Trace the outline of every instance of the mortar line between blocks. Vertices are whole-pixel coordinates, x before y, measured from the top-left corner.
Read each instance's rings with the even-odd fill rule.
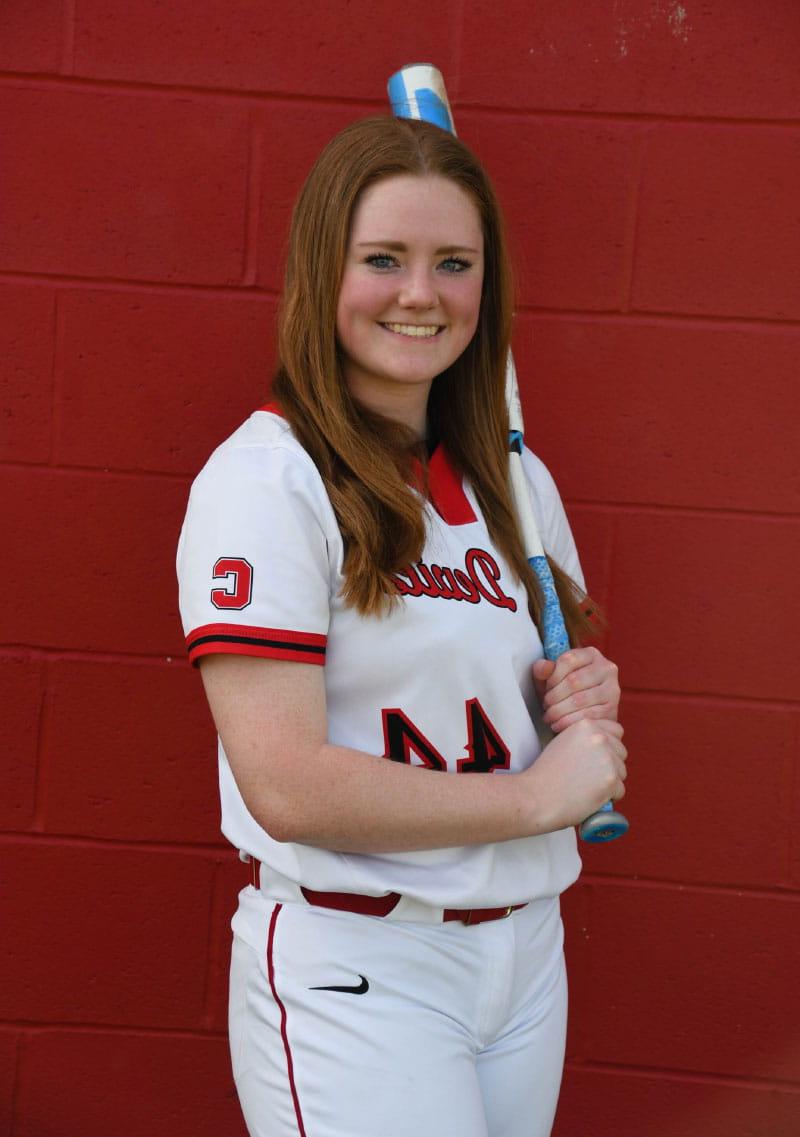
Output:
[[[634,291],[638,250],[640,237],[642,212],[642,189],[648,149],[653,127],[643,132],[637,152],[633,196],[632,220],[629,231],[626,235],[626,242],[628,249],[627,278],[625,290],[625,313],[629,312],[632,306]]]
[[[251,111],[248,116],[248,149],[246,178],[242,285],[246,287],[255,285],[257,276],[258,254],[258,239],[260,216],[260,196],[263,161],[262,150],[263,142],[260,124],[256,122],[256,115]]]
[[[73,77],[75,68],[75,38],[77,14],[77,0],[63,0],[63,32],[61,68],[63,77]]]
[[[189,83],[167,83],[130,79],[95,78],[91,76],[25,72],[9,70],[0,75],[0,85],[20,89],[63,89],[166,99],[184,99],[188,96],[207,102],[237,102],[261,105],[270,103],[319,105],[325,107],[361,107],[366,114],[385,113],[385,98],[378,95],[319,94],[287,90],[202,86]],[[461,112],[477,113],[489,116],[620,123],[652,123],[684,126],[690,129],[718,128],[723,129],[743,129],[796,130],[800,124],[798,117],[782,118],[684,114],[654,111],[642,112],[534,107],[523,108],[474,102],[460,104]]]
[[[800,1094],[800,1084],[794,1080],[770,1079],[761,1079],[750,1076],[720,1073],[712,1071],[698,1071],[669,1067],[639,1066],[627,1063],[618,1064],[589,1059],[578,1061],[569,1058],[565,1064],[576,1072],[588,1072],[612,1075],[675,1081],[705,1085],[712,1084],[729,1088],[751,1088],[768,1092],[775,1091]]]

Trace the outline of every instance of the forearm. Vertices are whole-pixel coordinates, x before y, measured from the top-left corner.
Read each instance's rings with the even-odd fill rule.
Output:
[[[619,724],[584,721],[568,727],[551,742],[530,768],[520,773],[448,773],[410,765],[328,743],[322,670],[315,666],[212,655],[201,671],[218,731],[244,803],[255,819],[274,839],[348,852],[390,852],[489,844],[547,832],[577,824],[611,797],[623,794],[624,755]]]
[[[520,775],[482,773],[457,775],[397,763],[343,747],[325,744],[314,755],[299,758],[293,769],[277,773],[274,769],[249,788],[249,809],[274,838],[348,852],[392,852],[491,843],[543,832],[538,823],[539,810],[534,785],[528,786]]]

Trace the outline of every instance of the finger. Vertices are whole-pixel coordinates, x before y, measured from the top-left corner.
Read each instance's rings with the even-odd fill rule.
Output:
[[[613,674],[610,667],[592,662],[574,669],[558,682],[555,671],[550,677],[547,683],[547,691],[546,698],[549,706],[563,700],[573,694],[596,687],[602,686],[610,691],[614,689]]]
[[[545,695],[547,682],[556,666],[554,662],[546,659],[541,659],[534,662],[532,670],[535,690],[540,703],[544,704]]]
[[[608,690],[601,684],[568,695],[559,701],[553,702],[546,700],[544,707],[544,716],[546,721],[551,722],[564,716],[587,710],[590,708],[607,707],[610,713],[593,717],[604,717],[613,718],[616,712],[617,700],[613,691]]]
[[[626,762],[628,753],[626,749],[619,740],[609,739],[608,742],[612,757],[618,770],[621,770],[626,777],[627,771]]]
[[[589,706],[562,714],[559,708],[547,712],[543,717],[553,731],[557,733],[578,722],[588,720],[608,719],[613,712],[613,708],[608,702]]]
[[[572,648],[560,655],[557,661],[553,673],[550,678],[550,687],[564,680],[569,674],[577,669],[590,665],[594,662],[596,649],[592,648]]]
[[[628,757],[628,752],[626,748],[620,740],[613,739],[611,742],[613,746],[616,757],[622,762],[624,767]]]
[[[598,720],[592,723],[593,729],[598,729],[607,735],[620,740],[624,734],[624,729],[621,723],[615,720],[606,718]]]
[[[591,660],[574,667],[562,676],[558,669],[558,664],[548,680],[548,696],[556,700],[565,698],[575,691],[582,691],[589,687],[596,687],[610,678],[610,674],[606,667]]]
[[[574,731],[582,731],[588,739],[598,735],[605,736],[612,736],[619,739],[624,735],[624,727],[617,720],[610,718],[604,718],[588,721],[583,719],[567,728]]]

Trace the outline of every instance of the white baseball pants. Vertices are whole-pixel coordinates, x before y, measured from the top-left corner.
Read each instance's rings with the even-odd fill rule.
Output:
[[[473,926],[390,920],[274,900],[250,887],[243,890],[233,923],[234,935],[230,981],[229,1030],[234,1077],[250,1137],[549,1137],[554,1117],[564,1060],[567,995],[558,900],[537,900],[506,918]]]

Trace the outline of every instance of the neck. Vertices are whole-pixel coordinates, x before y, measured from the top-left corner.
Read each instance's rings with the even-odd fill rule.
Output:
[[[378,389],[372,383],[365,389],[361,389],[362,385],[351,380],[348,384],[351,395],[367,409],[407,427],[412,431],[416,440],[422,442],[426,439],[427,419],[427,407],[430,384],[421,385],[417,384],[405,386],[394,382]]]

